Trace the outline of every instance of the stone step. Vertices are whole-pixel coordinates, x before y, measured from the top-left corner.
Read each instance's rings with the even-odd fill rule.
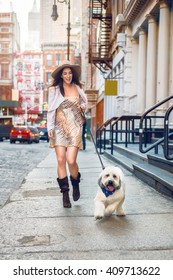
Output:
[[[169,160],[167,160],[164,158],[158,155],[152,155],[148,154],[147,156],[148,158],[148,162],[153,165],[165,170],[170,172],[173,173],[173,161]]]
[[[140,164],[136,165],[136,164],[133,165],[134,169],[134,170],[133,174],[141,180],[149,185],[155,189],[159,192],[164,194],[170,197],[173,197],[173,174],[167,171],[152,165],[148,163],[144,163],[146,164]]]
[[[171,170],[172,172],[172,162],[170,163],[169,164],[167,160],[162,160],[165,164],[165,170],[164,168],[160,168],[158,167],[156,162],[152,162],[152,165],[148,160],[148,158],[152,159],[152,161],[154,161],[154,157],[158,162],[158,159],[159,155],[148,155],[139,153],[138,149],[135,150],[123,147],[124,146],[116,145],[116,147],[114,147],[114,151],[112,156],[110,150],[105,150],[104,152],[104,156],[115,163],[119,164],[120,165],[132,173],[141,180],[146,183],[150,186],[154,188],[161,193],[162,193],[168,196],[173,197],[173,173],[169,171]],[[167,162],[167,166],[169,166],[170,167],[166,170],[166,162]],[[160,158],[161,159],[161,155]]]

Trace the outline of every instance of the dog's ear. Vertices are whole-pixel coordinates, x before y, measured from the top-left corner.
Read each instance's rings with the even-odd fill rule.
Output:
[[[121,178],[119,178],[119,187],[121,187]]]
[[[98,179],[98,184],[101,188],[102,182],[102,175],[101,173]]]

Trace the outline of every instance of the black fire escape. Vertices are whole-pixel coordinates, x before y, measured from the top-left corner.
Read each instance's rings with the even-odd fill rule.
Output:
[[[108,4],[111,2],[108,0],[90,0],[90,4],[89,25],[89,63],[91,63],[95,65],[102,73],[104,73],[109,69],[111,69],[112,55],[111,57],[110,48],[111,35],[112,25],[112,16],[110,7],[108,10]]]

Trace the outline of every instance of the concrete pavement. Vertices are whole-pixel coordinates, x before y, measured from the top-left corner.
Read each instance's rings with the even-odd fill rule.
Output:
[[[123,169],[127,183],[126,188],[126,199],[124,205],[126,216],[122,217],[113,216],[96,222],[93,215],[94,209],[94,205],[93,200],[96,194],[98,186],[97,183],[98,176],[101,171],[101,166],[93,144],[88,142],[86,151],[79,151],[78,161],[82,176],[81,185],[81,199],[74,203],[71,198],[72,208],[68,209],[62,207],[62,197],[56,182],[56,162],[54,150],[50,150],[49,155],[35,168],[27,175],[20,188],[13,193],[6,204],[0,210],[1,223],[0,226],[0,260],[7,260],[21,259],[51,260],[60,259],[66,260],[71,259],[96,260],[123,259],[121,260],[140,259],[156,260],[159,259],[173,259],[173,200],[163,196],[139,180],[130,173]],[[105,158],[103,158],[104,165],[108,165],[113,164]]]

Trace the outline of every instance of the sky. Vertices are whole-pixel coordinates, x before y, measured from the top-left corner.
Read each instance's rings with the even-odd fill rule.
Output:
[[[17,18],[19,22],[20,26],[21,34],[21,43],[22,49],[24,49],[25,41],[27,40],[28,32],[27,34],[28,22],[28,13],[32,8],[34,1],[35,0],[0,0],[0,9],[3,13],[4,12],[10,9],[10,1],[13,8],[13,11],[17,14]],[[37,6],[39,9],[39,0],[37,0]]]

